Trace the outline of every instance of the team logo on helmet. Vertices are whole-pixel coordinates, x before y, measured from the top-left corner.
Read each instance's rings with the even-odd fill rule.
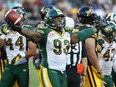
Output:
[[[108,27],[105,27],[104,31],[107,33],[108,33],[112,32],[112,28],[110,26],[106,26]]]

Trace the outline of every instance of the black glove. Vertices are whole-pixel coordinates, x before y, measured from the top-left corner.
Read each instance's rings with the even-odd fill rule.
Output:
[[[22,31],[22,26],[21,25],[13,24],[8,27],[12,27],[10,28],[15,31],[20,32]]]
[[[100,29],[106,26],[108,25],[106,24],[108,24],[106,20],[101,18],[101,17],[96,15],[95,18],[95,27],[98,29]]]
[[[8,27],[9,27],[13,30],[19,32],[23,31],[22,30],[22,25],[11,23],[13,22],[7,21],[6,21],[8,25]]]
[[[41,58],[40,60],[39,55],[40,54],[36,54],[33,59],[33,65],[34,65],[36,69],[40,69]]]

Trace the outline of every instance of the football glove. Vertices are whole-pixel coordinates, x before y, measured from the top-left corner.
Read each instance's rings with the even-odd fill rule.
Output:
[[[41,54],[36,54],[33,59],[33,65],[34,65],[36,69],[40,69],[41,58],[40,60],[39,55]]]
[[[8,22],[8,26],[13,30],[19,32],[23,31],[22,30],[22,26],[24,25],[14,24],[10,22]]]

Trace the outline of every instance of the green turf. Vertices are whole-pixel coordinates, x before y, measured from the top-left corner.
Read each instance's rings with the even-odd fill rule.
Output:
[[[32,63],[32,59],[31,58],[29,64],[30,62],[30,86],[28,87],[39,87],[39,81],[38,83],[37,73]]]

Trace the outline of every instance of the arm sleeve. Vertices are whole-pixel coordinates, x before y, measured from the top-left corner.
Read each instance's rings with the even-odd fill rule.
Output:
[[[88,28],[83,30],[75,33],[79,34],[78,35],[78,41],[81,41],[86,39],[87,38],[91,37],[94,33],[94,32],[93,28]]]

